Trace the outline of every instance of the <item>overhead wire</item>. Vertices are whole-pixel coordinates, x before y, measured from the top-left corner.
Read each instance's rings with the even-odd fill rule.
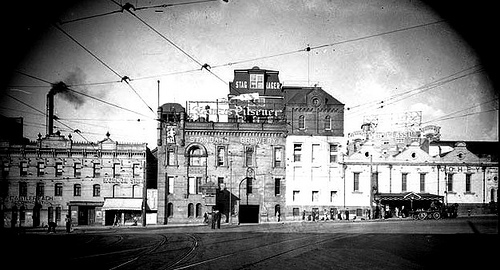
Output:
[[[136,90],[129,82],[131,79],[127,76],[123,76],[121,75],[107,64],[101,59],[72,36],[66,31],[56,24],[53,24],[53,26],[69,38],[88,53],[118,77],[120,78],[120,82],[125,82],[129,87],[139,98],[148,108],[155,116],[156,114],[155,112],[147,103]]]
[[[107,101],[93,96],[73,89],[69,87],[68,86],[67,90],[86,97],[97,101],[113,107],[133,113],[139,115],[149,118],[151,118],[151,117],[124,107]],[[52,85],[52,83],[46,80],[30,74],[17,70],[15,71],[23,75],[40,81],[45,82],[51,85]]]

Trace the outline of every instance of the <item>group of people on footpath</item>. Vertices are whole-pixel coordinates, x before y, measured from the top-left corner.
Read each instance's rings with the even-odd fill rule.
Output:
[[[70,216],[68,215],[66,215],[65,222],[66,232],[68,233],[72,232],[72,221]],[[48,222],[48,233],[56,233],[56,231],[57,223],[56,223],[52,221],[50,222]]]
[[[222,215],[219,210],[215,210],[210,213],[205,212],[204,217],[204,223],[209,224],[211,225],[211,229],[220,229],[220,227]]]

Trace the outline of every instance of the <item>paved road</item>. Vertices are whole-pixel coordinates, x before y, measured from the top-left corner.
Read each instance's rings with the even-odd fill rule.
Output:
[[[5,262],[10,258],[23,258],[10,261],[19,269],[47,268],[58,269],[214,269],[432,269],[458,267],[489,267],[497,264],[498,244],[498,216],[421,221],[401,220],[355,222],[306,222],[233,226],[227,225],[218,230],[211,230],[206,226],[186,227],[156,226],[152,227],[112,228],[81,228],[70,234],[60,232],[55,234],[30,231],[23,235],[2,234],[2,256]]]

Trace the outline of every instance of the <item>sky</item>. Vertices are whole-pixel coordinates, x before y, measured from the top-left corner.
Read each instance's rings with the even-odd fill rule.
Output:
[[[0,114],[11,117],[24,117],[24,136],[34,141],[39,133],[45,136],[45,101],[52,84],[63,82],[79,93],[56,94],[55,113],[62,123],[56,122],[55,127],[65,136],[71,133],[75,141],[101,141],[109,130],[112,139],[121,142],[146,142],[151,149],[156,147],[156,110],[159,103],[175,102],[185,106],[186,101],[210,101],[227,97],[234,70],[257,67],[279,71],[280,80],[284,85],[319,86],[345,105],[344,124],[345,135],[360,129],[364,115],[396,115],[409,111],[422,111],[422,126],[437,125],[441,127],[441,140],[498,141],[498,93],[495,88],[495,75],[487,53],[476,39],[475,31],[486,30],[493,25],[472,24],[475,28],[461,29],[457,19],[465,10],[482,11],[473,7],[461,8],[456,15],[445,7],[432,7],[421,1],[251,0],[208,1],[198,0],[129,1],[136,8],[121,12],[120,5],[127,1],[71,1],[64,7],[48,7],[49,13],[36,14],[38,6],[13,6],[12,13],[20,15],[13,21],[1,22],[12,28],[6,32],[13,56],[3,63]],[[210,71],[200,68],[204,64],[210,65]],[[165,4],[169,7],[153,7]]]

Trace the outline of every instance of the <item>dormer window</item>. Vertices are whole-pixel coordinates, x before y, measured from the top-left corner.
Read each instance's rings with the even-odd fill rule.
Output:
[[[250,74],[250,89],[264,89],[264,74]]]

